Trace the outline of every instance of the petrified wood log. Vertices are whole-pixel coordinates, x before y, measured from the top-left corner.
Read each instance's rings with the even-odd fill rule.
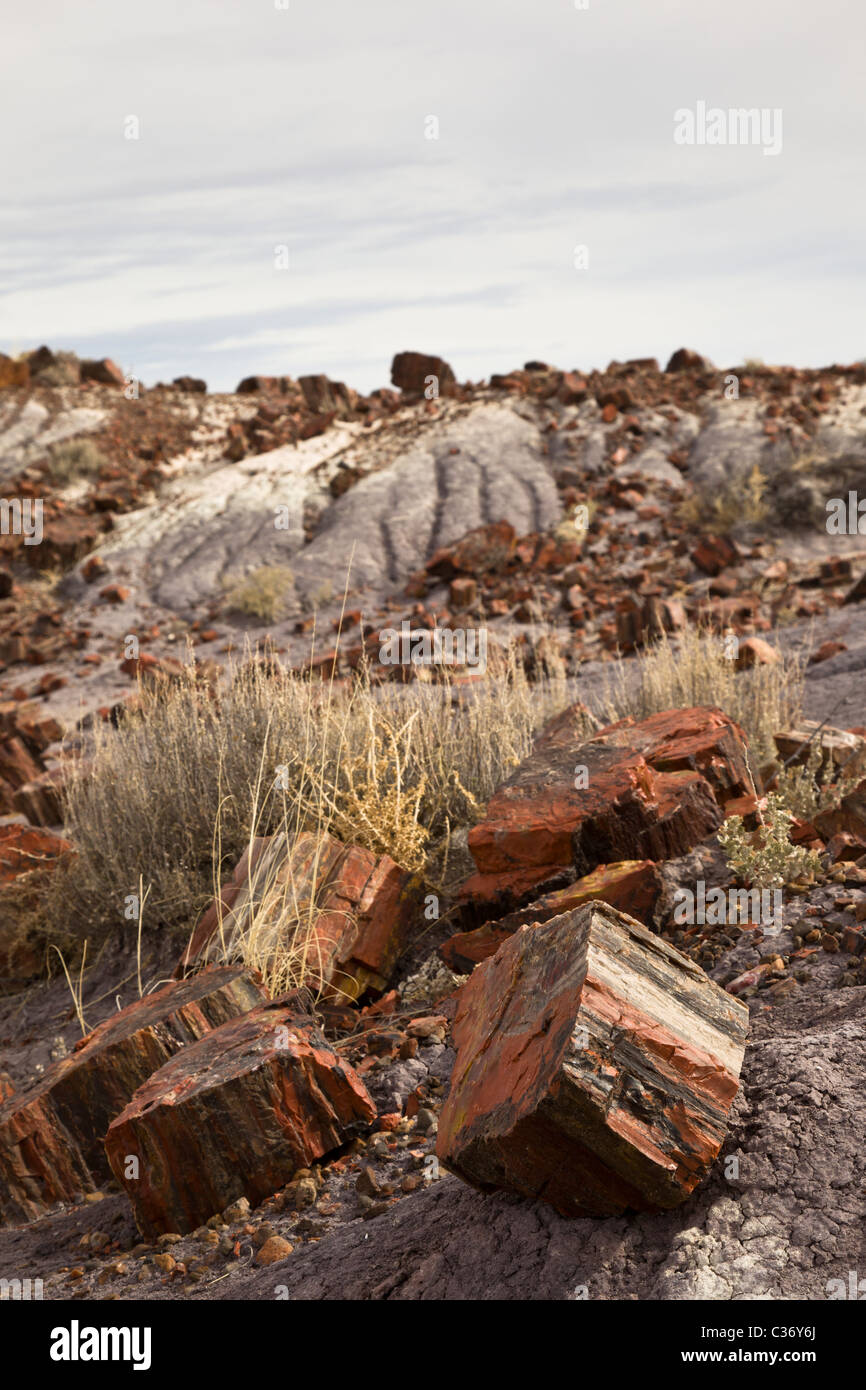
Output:
[[[661,892],[662,882],[659,868],[652,859],[606,864],[573,883],[545,895],[497,920],[488,922],[476,929],[455,934],[440,946],[440,953],[448,966],[457,973],[463,973],[495,953],[501,944],[522,926],[538,924],[596,899],[628,913],[649,926]]]
[[[748,1014],[746,1007],[711,982],[697,966],[631,918],[596,901],[540,925],[521,929],[475,971],[459,992],[453,1032],[457,1053],[449,1093],[440,1117],[437,1153],[452,1171],[482,1190],[502,1188],[545,1200],[566,1215],[607,1215],[672,1207],[683,1201],[703,1178],[720,1150],[744,1055]]]
[[[636,724],[628,718],[583,740],[568,709],[543,729],[527,758],[490,799],[484,821],[470,830],[468,844],[478,870],[461,888],[461,899],[478,904],[499,903],[504,909],[523,901],[529,891],[569,870],[583,876],[601,864],[631,859],[666,859],[685,853],[721,825],[727,800],[751,792],[744,732],[724,712],[707,706],[660,712]]]
[[[0,1216],[5,1221],[32,1219],[58,1200],[70,1200],[77,1192],[94,1190],[95,1182],[111,1176],[102,1144],[110,1123],[122,1110],[138,1087],[182,1046],[200,1038],[210,1030],[260,1005],[266,994],[259,983],[240,967],[213,967],[184,982],[171,983],[133,1003],[80,1040],[73,1053],[57,1062],[35,1085],[16,1095],[0,1108]]]
[[[341,1145],[372,1122],[377,1111],[361,1079],[330,1048],[313,1020],[298,1014],[296,1004],[277,1001],[221,1027],[170,1061],[144,1084],[109,1129],[105,1148],[113,1171],[129,1195],[141,1233],[149,1237],[168,1232],[189,1232],[242,1195],[255,1204],[288,1182],[296,1171]]]
[[[357,997],[368,987],[382,991],[413,926],[423,926],[421,883],[386,855],[379,856],[361,846],[348,846],[333,837],[302,833],[258,838],[240,860],[231,879],[199,921],[178,970],[213,953],[232,955],[255,920],[258,958],[263,961],[291,951],[298,975],[316,989],[327,985],[344,996]]]

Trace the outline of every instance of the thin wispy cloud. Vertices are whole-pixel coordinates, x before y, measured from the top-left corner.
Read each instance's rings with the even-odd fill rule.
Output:
[[[861,357],[866,199],[859,174],[865,123],[858,61],[866,18],[841,0],[828,0],[818,25],[806,0],[733,3],[711,11],[677,0],[654,6],[596,0],[580,11],[569,0],[442,2],[434,11],[385,0],[360,10],[346,0],[243,6],[227,0],[118,9],[102,0],[88,6],[87,23],[57,0],[5,17],[0,82],[6,197],[0,213],[0,348],[19,351],[42,343],[114,356],[149,377],[196,373],[224,390],[248,373],[328,371],[365,390],[384,383],[392,353],[409,347],[443,353],[461,376],[480,377],[535,356],[586,368],[630,355],[659,355],[688,342],[724,364],[751,355],[810,364]],[[781,110],[785,136],[778,158],[763,158],[760,147],[675,144],[674,112],[697,104]],[[575,246],[587,246],[588,267],[575,268]],[[130,116],[139,122],[138,139],[126,139]]]

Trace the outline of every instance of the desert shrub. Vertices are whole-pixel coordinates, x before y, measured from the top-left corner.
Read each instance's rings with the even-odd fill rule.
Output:
[[[842,799],[856,786],[863,775],[864,766],[862,753],[852,756],[849,764],[837,765],[821,746],[818,738],[810,744],[804,762],[786,766],[780,762],[778,771],[771,785],[781,798],[786,809],[798,819],[810,821],[823,812],[837,807]]]
[[[742,816],[729,817],[717,835],[729,865],[735,876],[747,885],[770,889],[813,878],[820,868],[820,854],[790,843],[789,833],[794,817],[778,793],[771,792],[759,802],[760,825],[756,831],[747,832]]]
[[[58,483],[66,484],[84,478],[96,476],[108,461],[94,441],[89,438],[66,440],[52,446],[49,453],[49,466],[53,477]]]
[[[679,518],[688,525],[705,532],[726,531],[741,525],[757,525],[768,520],[769,506],[766,498],[767,480],[759,465],[755,464],[749,473],[727,479],[720,487],[715,481],[698,488],[682,502],[678,510]]]
[[[374,687],[365,675],[349,690],[301,678],[270,663],[248,660],[235,669],[216,699],[205,694],[191,675],[158,694],[142,689],[140,711],[130,714],[117,729],[97,725],[87,767],[74,777],[65,794],[65,827],[78,852],[53,878],[53,897],[45,906],[55,920],[97,940],[117,927],[134,937],[135,923],[124,920],[124,903],[142,881],[148,892],[148,929],[174,930],[185,935],[252,837],[286,830],[329,831],[435,877],[443,868],[451,829],[474,821],[493,790],[529,751],[535,730],[569,702],[564,682],[548,678],[530,687],[516,658],[510,657],[502,674],[477,683],[461,700],[449,684]]]
[[[603,702],[605,715],[611,722],[629,715],[637,720],[666,709],[699,705],[718,706],[743,727],[755,758],[762,762],[775,758],[774,733],[795,723],[801,713],[805,670],[803,658],[783,653],[777,663],[739,672],[725,654],[724,639],[717,634],[697,628],[687,628],[675,641],[665,635],[636,657],[637,679],[629,681],[630,663],[616,662],[606,674]]]
[[[294,583],[294,578],[290,567],[279,565],[259,567],[239,581],[229,585],[226,596],[226,604],[229,609],[269,622],[275,621],[284,612],[287,596]]]

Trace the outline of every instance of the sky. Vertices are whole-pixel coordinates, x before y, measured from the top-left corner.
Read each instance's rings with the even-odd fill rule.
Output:
[[[365,392],[388,383],[392,355],[410,349],[443,355],[462,380],[477,381],[534,359],[583,370],[639,355],[665,358],[680,345],[695,348],[723,367],[751,358],[815,366],[866,358],[866,202],[863,67],[866,8],[852,0],[732,0],[713,6],[684,0],[368,0],[149,0],[144,4],[44,0],[36,7],[0,0],[0,350],[13,353],[41,345],[112,358],[147,385],[183,374],[205,377],[211,390],[231,390],[244,375],[325,373]],[[778,152],[717,124],[725,143],[699,143],[674,138],[702,102],[708,110],[757,109],[776,122]]]

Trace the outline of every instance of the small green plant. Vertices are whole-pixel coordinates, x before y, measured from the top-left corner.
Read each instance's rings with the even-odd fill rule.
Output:
[[[789,830],[795,819],[779,792],[772,792],[758,801],[759,829],[749,833],[741,816],[731,816],[717,835],[729,866],[738,879],[750,887],[776,888],[814,877],[820,869],[820,858],[817,852],[793,845],[789,838]]]
[[[813,741],[803,762],[789,766],[782,766],[771,785],[780,795],[787,809],[798,819],[811,821],[823,812],[837,807],[841,801],[862,779],[864,768],[863,754],[852,756],[849,764],[837,765],[817,741]]]
[[[85,438],[65,441],[57,444],[51,448],[48,461],[52,476],[58,483],[67,484],[81,478],[94,477],[109,462],[91,438]]]
[[[294,582],[292,571],[286,565],[260,566],[229,588],[226,597],[227,606],[231,609],[267,622],[275,621],[284,613],[288,593]]]

